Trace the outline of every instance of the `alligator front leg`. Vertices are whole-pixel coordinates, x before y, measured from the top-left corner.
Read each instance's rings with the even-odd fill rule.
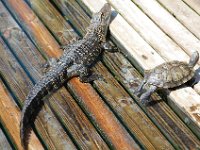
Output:
[[[92,72],[91,74],[91,70],[87,67],[83,66],[85,67],[82,67],[79,71],[79,73],[80,81],[86,83],[91,82],[95,80],[103,80],[103,76],[99,74],[94,73]]]

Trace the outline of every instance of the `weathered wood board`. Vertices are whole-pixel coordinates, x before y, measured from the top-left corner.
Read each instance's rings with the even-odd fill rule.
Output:
[[[1,104],[0,105],[0,110],[2,111],[0,114],[1,114],[0,118],[2,123],[3,124],[6,131],[11,139],[13,143],[16,148],[21,150],[24,148],[22,148],[20,139],[19,134],[19,129],[20,115],[20,111],[19,109],[14,102],[14,100],[12,99],[10,94],[9,94],[7,89],[6,89],[4,84],[0,80],[0,94],[1,92],[0,100]],[[32,134],[30,138],[29,150],[33,149],[32,150],[36,148],[42,150],[43,148],[39,141],[36,137],[35,134]],[[6,147],[6,142],[5,145]]]
[[[193,9],[200,15],[200,1],[198,0],[183,0],[185,3]]]
[[[0,131],[0,149],[3,150],[12,150],[12,148],[7,139],[3,131],[2,130],[1,128]]]
[[[200,25],[199,27],[200,21],[200,16],[194,11],[189,7],[181,0],[177,0],[173,1],[169,0],[158,0],[169,12],[175,16],[177,20],[178,20],[186,27],[199,39],[200,39]],[[198,5],[197,6],[198,8]]]
[[[174,59],[178,59],[183,60],[185,59],[183,58],[178,57],[177,55],[180,55],[182,52],[180,51],[185,51],[188,55],[191,55],[193,51],[197,50],[200,54],[200,40],[193,35],[188,29],[175,18],[174,18],[172,14],[171,14],[165,9],[155,0],[143,0],[145,1],[139,0],[133,0],[134,3],[137,4],[138,7],[141,8],[144,13],[153,20],[155,24],[152,26],[154,26],[158,25],[165,34],[166,38],[168,35],[174,42],[178,44],[179,45],[176,46],[181,48],[176,48],[174,49],[167,46],[167,42],[166,44],[162,42],[157,44],[164,44],[166,48],[164,49],[159,49],[162,51],[167,51],[167,53],[172,53],[173,56],[177,56],[176,58],[172,58]],[[145,22],[145,26],[149,26],[151,30],[152,29],[147,22],[146,24]],[[159,38],[158,35],[159,34],[156,34],[156,38]],[[188,56],[185,60],[188,61]],[[145,20],[151,20],[149,19],[145,18]],[[178,52],[177,49],[181,50]],[[166,59],[169,60],[171,59]],[[177,50],[177,54],[176,52]]]

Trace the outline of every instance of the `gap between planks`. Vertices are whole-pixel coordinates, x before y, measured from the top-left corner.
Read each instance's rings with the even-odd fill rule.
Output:
[[[200,1],[198,0],[183,0],[184,2],[194,10],[200,15]]]
[[[0,149],[4,150],[2,149],[10,150],[14,149],[14,145],[13,148],[11,144],[10,146],[10,144],[7,138],[6,139],[6,135],[3,131],[1,126],[0,131]]]
[[[13,99],[6,88],[1,79],[0,80],[0,115],[1,121],[2,121],[7,133],[8,133],[10,138],[11,138],[17,149],[22,150],[24,150],[23,149],[21,145],[19,130],[20,118],[20,110],[15,104]],[[39,141],[35,134],[31,134],[30,139],[29,145],[28,146],[30,150],[38,149],[42,150],[43,148],[43,147]]]
[[[181,0],[172,0],[174,1],[168,0],[156,0],[164,7],[172,14],[176,17],[177,21],[178,20],[186,27],[199,39],[200,39],[200,16],[194,11],[189,7]]]

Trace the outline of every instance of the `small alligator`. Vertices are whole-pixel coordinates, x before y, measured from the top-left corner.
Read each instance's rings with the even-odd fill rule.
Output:
[[[20,134],[22,146],[27,150],[28,144],[28,140],[31,128],[31,124],[35,119],[44,102],[44,98],[57,90],[62,86],[64,82],[75,76],[79,76],[81,82],[89,82],[95,80],[99,78],[98,74],[91,73],[90,69],[94,64],[101,53],[103,48],[104,49],[109,51],[116,50],[106,41],[106,37],[111,17],[111,7],[107,2],[99,12],[95,13],[92,18],[86,34],[81,40],[78,40],[71,44],[63,47],[64,51],[63,55],[61,56],[59,60],[55,61],[51,61],[49,71],[45,75],[39,82],[35,84],[33,88],[29,93],[25,101],[22,113],[20,125]]]

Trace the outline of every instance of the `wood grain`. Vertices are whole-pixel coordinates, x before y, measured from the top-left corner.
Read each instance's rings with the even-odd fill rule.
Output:
[[[42,24],[34,13],[32,13],[32,10],[24,3],[26,2],[16,0],[12,0],[11,3],[8,3],[10,2],[6,0],[2,0],[5,4],[11,8],[15,9],[11,11],[17,10],[15,11],[17,12],[12,14],[18,19],[18,20],[21,24],[26,30],[26,32],[33,34],[36,38],[37,37],[41,39],[37,41],[35,40],[32,41],[37,43],[34,44],[38,44],[40,46],[39,49],[43,49],[45,47],[51,57],[52,56],[56,55],[55,52],[55,47],[52,46],[48,43],[54,43],[53,40],[54,40],[53,37],[48,31],[43,24]],[[45,32],[48,35],[44,37],[43,33]],[[59,46],[57,45],[56,49],[59,49]],[[9,6],[8,4],[12,4],[14,5]],[[38,24],[40,27],[41,28],[37,28]]]
[[[200,15],[200,1],[198,0],[183,0],[184,2],[192,8]]]
[[[200,21],[200,16],[194,11],[189,7],[181,0],[172,1],[168,0],[156,0],[158,1],[172,14],[176,17],[177,21],[178,20],[185,26],[199,39],[200,39],[200,25],[199,27]]]
[[[0,82],[0,104],[0,118],[3,125],[12,140],[12,141],[16,147],[17,148],[22,150],[23,148],[22,149],[19,133],[20,114],[20,109],[19,109],[8,91],[5,87],[1,79]],[[43,148],[39,141],[35,135],[36,134],[32,134],[30,138],[30,140],[29,149],[33,149],[35,148],[39,149],[43,149]],[[6,49],[4,44],[1,38],[0,39],[0,49],[1,53],[3,49],[8,51],[8,49]],[[2,71],[2,65],[1,67],[0,72]],[[2,64],[2,62],[0,63]]]
[[[122,6],[122,1],[118,0],[114,1],[115,0],[108,0],[116,10],[117,11],[119,12],[129,25],[137,31],[148,44],[154,48],[161,57],[165,60],[177,60],[175,59],[182,60],[187,60],[188,56],[166,35],[144,14],[133,3],[129,0],[127,0],[123,1],[123,5]]]
[[[182,48],[181,51],[185,51],[189,56],[191,56],[193,51],[195,50],[199,52],[200,54],[200,43],[199,39],[194,36],[190,31],[175,18],[155,0],[147,0],[143,1],[139,0],[134,0],[133,2],[140,8],[141,8],[144,13],[153,20],[155,24],[159,26],[165,33],[166,35],[170,36],[170,38]],[[175,51],[174,49],[170,50],[170,49],[171,48],[166,46],[165,45],[166,49],[160,49],[160,51],[163,51],[167,49],[168,48],[169,49],[166,53],[170,53],[178,58],[174,58],[177,59],[179,58],[176,55],[177,53],[174,52]],[[148,22],[144,24],[147,26],[149,26]],[[160,35],[156,34],[156,38],[160,38],[158,36]],[[161,43],[167,45],[167,43]],[[178,53],[179,54],[183,52],[178,52]],[[185,59],[188,60],[188,59],[189,58]]]
[[[3,131],[2,130],[1,128],[0,131],[0,149],[5,150],[12,150],[11,146],[8,141]]]

